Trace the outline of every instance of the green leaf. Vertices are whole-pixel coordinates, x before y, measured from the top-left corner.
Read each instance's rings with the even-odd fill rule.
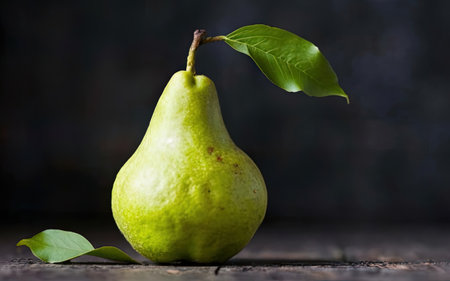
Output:
[[[45,262],[54,263],[64,262],[83,255],[90,255],[112,260],[130,263],[139,263],[117,248],[109,246],[102,247],[95,249],[89,241],[79,234],[73,232],[54,229],[48,229],[37,234],[31,238],[27,239],[23,239],[17,243],[17,247],[23,245],[29,247],[34,255]]]
[[[326,59],[315,45],[308,41],[292,33],[285,30],[260,24],[256,24],[242,27],[225,36],[224,41],[234,49],[251,57],[261,70],[271,82],[289,92],[294,92],[303,91],[310,96],[320,97],[334,95],[340,96],[345,98],[349,101],[347,95],[338,84],[337,76]]]

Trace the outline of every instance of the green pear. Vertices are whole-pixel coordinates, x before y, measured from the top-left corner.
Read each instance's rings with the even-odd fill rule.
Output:
[[[114,183],[112,194],[112,209],[114,218],[121,232],[136,251],[156,263],[169,263],[179,261],[202,263],[224,262],[239,252],[251,239],[264,218],[267,204],[267,194],[263,177],[254,162],[234,144],[224,124],[214,83],[206,76],[194,74],[188,71],[178,71],[170,80],[159,100],[144,138],[136,151],[120,170]]]

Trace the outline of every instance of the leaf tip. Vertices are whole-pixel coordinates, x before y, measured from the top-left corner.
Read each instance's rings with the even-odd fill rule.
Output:
[[[350,101],[348,96],[346,95],[344,96],[343,96],[346,100],[347,104],[350,104]]]
[[[348,95],[342,90],[343,89],[339,87],[339,93],[334,94],[341,97],[342,97],[346,99],[347,104],[350,104],[350,101]]]

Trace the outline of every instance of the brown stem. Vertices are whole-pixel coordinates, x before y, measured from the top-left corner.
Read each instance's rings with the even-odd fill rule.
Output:
[[[188,54],[186,71],[190,71],[191,73],[195,75],[195,54],[197,49],[200,45],[212,42],[220,41],[224,40],[225,36],[206,37],[206,30],[201,29],[197,29],[194,33],[193,40],[189,50],[189,54]]]

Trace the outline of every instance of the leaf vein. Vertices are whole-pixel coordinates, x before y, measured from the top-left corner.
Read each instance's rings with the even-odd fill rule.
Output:
[[[319,81],[312,76],[307,72],[295,66],[295,64],[293,64],[289,63],[286,59],[282,57],[278,57],[279,58],[285,62],[286,64],[291,65],[296,69],[301,72],[306,76],[316,83],[318,86],[322,88]],[[228,39],[228,40],[233,41],[237,43],[243,44],[247,46],[247,48],[249,47],[254,48],[266,54],[268,54],[275,58],[275,62],[276,60],[277,56],[274,55],[270,53],[267,53],[267,51],[261,49],[256,47],[253,47],[253,45],[247,43],[241,42],[237,40],[232,40]]]

